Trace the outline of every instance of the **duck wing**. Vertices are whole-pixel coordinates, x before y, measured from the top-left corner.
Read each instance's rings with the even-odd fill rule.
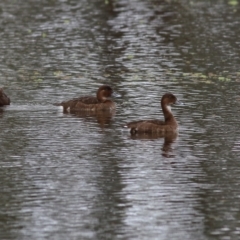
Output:
[[[83,96],[85,97],[74,98],[70,100],[64,101],[60,103],[54,103],[53,105],[57,106],[74,105],[78,103],[89,104],[95,104],[99,103],[99,102],[96,97],[88,96]]]
[[[83,96],[85,97],[81,97],[73,99],[75,102],[80,102],[86,104],[95,104],[99,103],[98,99],[96,97],[90,96]]]
[[[60,103],[56,103],[53,105],[58,106],[63,106],[65,112],[68,108],[71,109],[72,109],[78,106],[82,106],[81,107],[92,104],[96,104],[99,103],[98,99],[96,97],[88,96],[83,96],[85,97],[74,98],[70,100],[64,101]]]
[[[140,133],[151,133],[160,131],[160,132],[162,131],[161,126],[164,126],[165,124],[165,122],[160,120],[139,120],[141,121],[136,121],[128,123],[126,126],[128,128],[130,128],[130,132],[133,134]]]
[[[135,121],[128,123],[127,123],[126,127],[131,128],[138,128],[143,125],[149,126],[152,125],[164,125],[165,123],[166,122],[159,120],[155,119],[153,120],[145,120]]]

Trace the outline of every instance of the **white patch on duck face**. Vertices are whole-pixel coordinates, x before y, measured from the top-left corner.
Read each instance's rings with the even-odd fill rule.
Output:
[[[63,111],[63,106],[61,104],[59,107],[58,105],[58,110],[61,111]]]
[[[70,107],[69,107],[65,110],[68,110],[66,111],[70,113]]]
[[[102,97],[101,99],[102,101],[106,101],[107,100],[106,97]]]
[[[170,113],[171,111],[171,106],[169,105],[167,105],[167,108]]]

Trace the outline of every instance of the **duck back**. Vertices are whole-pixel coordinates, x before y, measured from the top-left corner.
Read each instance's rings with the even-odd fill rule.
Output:
[[[85,111],[101,111],[115,109],[115,103],[110,100],[108,100],[102,103],[103,102],[99,102],[97,98],[89,96],[85,96],[87,97],[82,97],[73,99],[65,102],[63,102],[59,105],[63,106],[63,108],[64,112],[68,112]]]

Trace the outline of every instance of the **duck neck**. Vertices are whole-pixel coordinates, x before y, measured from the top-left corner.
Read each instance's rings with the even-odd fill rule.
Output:
[[[107,99],[103,94],[102,92],[97,92],[97,98],[100,103],[103,103],[107,101]]]
[[[166,104],[163,102],[161,102],[161,105],[165,120],[165,122],[176,122],[176,121],[171,111],[171,106]]]

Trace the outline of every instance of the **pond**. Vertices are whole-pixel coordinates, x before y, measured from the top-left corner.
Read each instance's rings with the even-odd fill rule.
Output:
[[[238,1],[141,0],[137,1],[112,0],[61,0],[27,1],[1,1],[0,6],[1,24],[0,85],[11,99],[11,106],[0,108],[0,154],[1,158],[0,177],[0,239],[193,239],[238,239],[240,234],[239,202],[240,198],[240,132],[238,114],[240,107],[239,85],[240,79],[240,9]],[[126,122],[141,119],[163,119],[160,103],[161,96],[167,92],[172,92],[183,102],[184,106],[173,106],[172,110],[180,126],[178,136],[174,138],[159,138],[147,135],[135,137],[123,128]],[[121,97],[115,99],[117,106],[115,114],[106,116],[94,116],[79,114],[66,114],[52,104],[79,96],[94,94],[101,84],[109,84]]]

